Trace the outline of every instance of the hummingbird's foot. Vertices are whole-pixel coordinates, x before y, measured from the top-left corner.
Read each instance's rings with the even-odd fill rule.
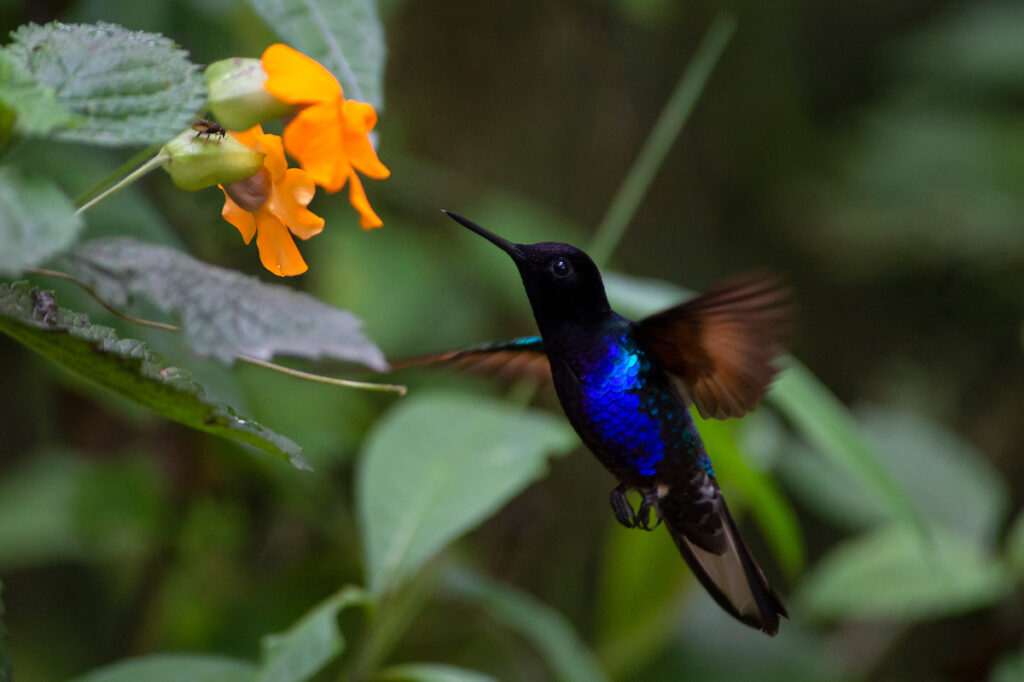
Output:
[[[617,521],[626,528],[634,528],[637,524],[637,520],[636,515],[626,496],[628,488],[623,484],[621,484],[610,492],[610,502]]]
[[[636,527],[649,531],[656,529],[662,523],[662,518],[655,504],[659,497],[658,490],[656,487],[644,492],[640,507],[633,520]],[[652,507],[655,509],[656,521],[652,527],[650,524],[650,514]]]

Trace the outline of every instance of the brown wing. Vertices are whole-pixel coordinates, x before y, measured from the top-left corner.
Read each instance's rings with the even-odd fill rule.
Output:
[[[702,417],[720,419],[742,416],[753,409],[768,387],[776,371],[771,362],[782,352],[782,343],[789,330],[793,308],[788,286],[778,277],[763,273],[755,273],[728,280],[691,300],[646,318],[637,324],[638,341],[656,355],[666,368],[680,380],[686,398],[695,404]]]
[[[501,377],[514,378],[530,377],[547,383],[551,382],[550,364],[539,337],[527,337],[508,341],[487,344],[476,348],[446,351],[438,353],[399,360],[391,363],[392,369],[443,364],[475,372],[491,373]]]

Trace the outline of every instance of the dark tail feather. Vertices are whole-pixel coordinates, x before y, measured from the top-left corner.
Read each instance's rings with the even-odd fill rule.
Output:
[[[659,501],[658,506],[667,527],[681,554],[702,585],[722,608],[739,620],[772,636],[778,632],[780,615],[788,618],[788,613],[752,556],[741,536],[721,494],[714,501],[714,512],[718,516],[720,532],[710,537],[705,533],[709,525],[706,518],[699,530],[687,517],[687,500],[681,492],[674,495],[671,491]]]

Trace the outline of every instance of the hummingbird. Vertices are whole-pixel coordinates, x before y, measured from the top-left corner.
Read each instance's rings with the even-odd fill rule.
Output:
[[[652,530],[663,522],[682,556],[703,587],[724,610],[742,622],[773,637],[787,611],[744,542],[717,483],[711,462],[687,406],[693,404],[704,419],[739,417],[752,410],[776,374],[771,362],[780,352],[789,317],[788,288],[775,277],[753,274],[729,280],[685,302],[635,322],[611,310],[598,267],[581,249],[562,243],[515,244],[450,211],[443,213],[503,250],[517,265],[540,335],[412,359],[401,366],[443,362],[550,378],[567,418],[585,445],[620,484],[609,495],[615,519],[625,527]],[[642,496],[635,510],[626,495],[635,490]]]

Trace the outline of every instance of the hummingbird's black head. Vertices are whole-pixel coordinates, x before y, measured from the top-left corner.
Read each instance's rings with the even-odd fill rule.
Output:
[[[531,244],[515,244],[452,212],[443,211],[450,217],[469,229],[490,241],[506,252],[517,265],[539,327],[544,330],[559,322],[579,322],[598,321],[610,312],[599,269],[585,252],[569,244],[550,242]]]

